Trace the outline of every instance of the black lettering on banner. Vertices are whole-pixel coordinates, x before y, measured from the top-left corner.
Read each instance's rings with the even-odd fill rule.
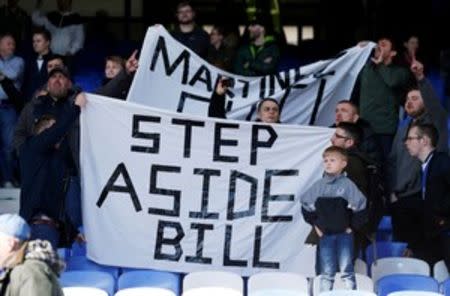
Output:
[[[178,217],[180,213],[180,206],[181,192],[180,190],[166,189],[157,187],[157,181],[158,173],[161,172],[176,173],[180,173],[181,169],[180,167],[160,165],[152,165],[151,169],[150,178],[150,188],[149,192],[152,194],[157,194],[167,196],[173,196],[173,205],[172,209],[149,208],[148,211],[149,214],[162,215],[176,217]]]
[[[193,126],[200,127],[204,127],[205,123],[202,121],[191,120],[185,119],[181,119],[173,118],[172,120],[172,124],[179,125],[184,125],[185,127],[184,147],[184,151],[183,154],[184,158],[190,158],[191,152],[191,148],[192,128]]]
[[[275,74],[274,76],[273,74],[269,76],[269,91],[268,96],[270,97],[274,95],[275,93]]]
[[[302,89],[307,87],[309,85],[305,84],[299,83],[294,83],[292,86],[288,85],[287,88],[286,88],[282,98],[280,99],[279,104],[279,111],[281,115],[282,113],[282,111],[286,102],[286,101],[290,94],[292,89]]]
[[[258,180],[255,178],[238,171],[232,169],[230,177],[229,193],[227,209],[227,220],[234,220],[255,215],[255,211],[257,195],[257,190]],[[236,184],[238,179],[245,181],[250,184],[250,191],[249,206],[248,210],[245,210],[237,212],[234,211],[235,201],[237,200],[236,195],[237,188]],[[242,201],[243,196],[237,199]]]
[[[261,210],[261,222],[288,222],[293,220],[293,217],[291,215],[287,216],[285,215],[273,216],[269,216],[268,212],[269,208],[269,203],[273,201],[294,201],[294,194],[288,194],[272,195],[270,194],[271,190],[271,184],[272,176],[298,176],[298,170],[266,170],[263,195],[263,200]]]
[[[132,201],[135,211],[138,212],[142,210],[142,207],[140,203],[136,192],[132,182],[129,174],[124,163],[120,163],[116,168],[111,176],[108,180],[100,195],[99,199],[96,204],[100,209],[107,197],[110,192],[128,193]],[[125,186],[117,185],[114,184],[120,175],[122,177],[125,183]]]
[[[173,63],[174,64],[170,65],[166,43],[164,37],[159,36],[155,50],[150,67],[150,71],[154,71],[160,53],[161,53],[163,60],[166,75],[169,76],[174,72],[181,63],[183,63],[182,81],[181,82],[182,84],[186,84],[189,76],[189,70],[190,54],[187,50],[183,50]]]
[[[211,264],[212,262],[212,258],[208,257],[203,257],[203,251],[204,241],[205,231],[208,230],[213,230],[214,228],[212,224],[206,224],[192,223],[191,225],[191,229],[197,229],[198,231],[197,241],[196,254],[195,256],[186,256],[186,262],[193,263],[207,264]]]
[[[281,268],[279,262],[262,261],[260,260],[261,254],[261,250],[262,230],[262,226],[257,226],[255,230],[254,252],[253,257],[253,267],[264,268],[277,269]]]
[[[334,70],[326,72],[324,72],[326,68],[324,68],[318,71],[319,72],[314,73],[313,77],[317,79],[320,79],[327,76],[333,76],[335,75],[335,71]]]
[[[296,70],[295,71],[294,82],[297,82],[301,80],[307,76],[308,75],[301,74],[301,68],[299,67],[294,69]]]
[[[193,170],[195,175],[203,175],[202,197],[201,204],[201,212],[196,212],[192,211],[188,213],[190,218],[206,219],[219,219],[219,213],[215,212],[208,212],[209,195],[210,181],[211,176],[221,176],[221,170],[207,169],[203,169],[197,168]]]
[[[185,234],[182,227],[180,223],[176,222],[159,220],[158,222],[157,233],[156,245],[155,243],[154,259],[159,260],[175,261],[176,263],[180,259],[183,253],[180,242],[184,238]],[[165,234],[165,229],[169,228],[173,228],[176,232],[176,236],[172,238],[166,238],[164,234]],[[174,246],[174,253],[163,253],[163,245]]]
[[[238,79],[237,78],[237,82],[242,83],[243,85],[242,89],[242,93],[241,97],[243,98],[247,98],[248,97],[249,89],[249,85],[250,85],[249,81]]]
[[[209,70],[205,65],[201,65],[200,67],[189,82],[189,85],[194,86],[197,81],[203,82],[206,86],[208,92],[212,92],[212,83],[211,74]],[[201,77],[204,73],[205,77]]]
[[[226,225],[225,233],[224,246],[224,251],[223,264],[224,266],[245,267],[247,266],[247,261],[243,260],[238,260],[232,259],[230,258],[231,254],[231,250],[232,232],[232,226],[230,225]]]
[[[262,125],[256,124],[252,126],[251,152],[250,163],[252,165],[256,165],[257,163],[257,156],[258,148],[270,148],[275,142],[278,136],[272,126],[268,125]],[[259,138],[259,134],[260,130],[266,130],[270,135],[269,139],[266,141],[260,141]]]
[[[150,153],[157,154],[159,153],[160,139],[160,135],[157,133],[148,133],[140,131],[140,122],[149,122],[160,123],[161,119],[160,117],[149,116],[141,115],[133,115],[132,132],[132,137],[139,139],[148,139],[152,140],[153,146],[149,147],[133,145],[131,147],[131,152]]]
[[[259,98],[261,99],[265,98],[266,84],[266,76],[262,76],[264,77],[261,77],[260,82],[260,89]]]
[[[239,141],[232,139],[222,139],[221,135],[223,129],[239,129],[239,124],[230,123],[216,122],[214,132],[214,142],[213,157],[213,161],[230,162],[238,162],[238,156],[232,156],[222,155],[220,151],[221,146],[237,146]]]
[[[317,115],[319,108],[320,105],[323,98],[323,96],[326,84],[326,79],[321,79],[318,92],[317,95],[313,109],[310,120],[309,125],[314,125],[316,120]]]
[[[210,98],[208,97],[204,97],[190,93],[183,91],[182,91],[180,95],[180,100],[177,107],[177,111],[178,113],[182,113],[183,112],[186,101],[189,99],[196,101],[198,101],[208,103],[210,102]]]

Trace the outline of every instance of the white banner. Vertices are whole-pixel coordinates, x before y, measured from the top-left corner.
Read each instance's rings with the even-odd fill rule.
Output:
[[[357,76],[371,53],[374,42],[362,48],[357,46],[344,51],[334,58],[327,60],[321,61],[274,75],[257,77],[245,77],[231,74],[223,71],[209,64],[187,48],[175,40],[171,36],[161,25],[149,27],[145,38],[139,61],[139,66],[128,96],[128,101],[168,110],[196,115],[207,115],[210,98],[218,79],[222,76],[230,77],[235,81],[234,86],[227,95],[227,118],[243,120],[254,120],[257,101],[261,98],[270,97],[277,99],[282,107],[281,122],[297,124],[328,126],[334,123],[334,112],[337,101],[349,99]]]
[[[88,242],[88,257],[102,264],[138,268],[150,268],[182,272],[201,270],[227,270],[247,275],[263,270],[276,270],[313,274],[314,256],[304,242],[311,228],[302,219],[299,196],[309,185],[320,177],[322,172],[322,151],[329,145],[333,129],[317,127],[256,123],[198,117],[158,110],[89,94],[87,107],[81,113],[81,164],[83,203],[83,219]]]

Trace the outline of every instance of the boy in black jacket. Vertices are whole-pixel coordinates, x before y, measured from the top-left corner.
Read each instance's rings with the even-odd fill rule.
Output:
[[[320,238],[319,245],[319,261],[321,274],[320,291],[332,290],[335,275],[338,270],[342,273],[342,277],[348,289],[357,289],[352,261],[353,255],[353,236],[351,228],[357,229],[365,223],[366,217],[366,199],[353,182],[344,175],[343,171],[347,165],[347,154],[343,148],[332,146],[324,151],[323,156],[325,173],[323,178],[314,183],[303,195],[301,199],[303,213],[305,221],[312,225]]]

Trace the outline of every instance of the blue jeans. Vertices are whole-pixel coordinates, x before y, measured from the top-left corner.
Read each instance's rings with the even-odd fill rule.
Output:
[[[336,272],[337,272],[338,266],[341,273],[342,280],[344,281],[346,288],[354,290],[356,287],[356,283],[353,264],[352,260],[353,256],[353,233],[339,233],[337,234],[325,234],[320,238],[319,247],[319,255],[321,275],[320,287],[320,291],[328,291],[332,289]]]
[[[0,106],[0,173],[1,177],[0,179],[4,182],[9,182],[13,181],[13,169],[14,165],[13,160],[13,153],[12,155],[13,148],[12,144],[14,131],[17,118],[16,110],[12,107],[6,106]]]
[[[45,224],[31,224],[31,240],[39,239],[41,240],[45,240],[49,241],[52,246],[53,249],[56,250],[58,249],[58,245],[60,237],[59,231],[55,227]]]

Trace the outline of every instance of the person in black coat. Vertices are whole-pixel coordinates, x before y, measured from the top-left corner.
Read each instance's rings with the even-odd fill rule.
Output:
[[[20,215],[31,225],[33,239],[42,239],[50,241],[54,249],[58,248],[61,233],[66,225],[66,210],[65,205],[67,188],[70,172],[74,167],[66,135],[79,116],[81,107],[85,106],[86,100],[83,94],[78,94],[74,101],[63,105],[57,114],[43,114],[34,125],[33,135],[27,139],[21,147],[19,154],[21,173]],[[54,79],[59,79],[60,73],[53,74]]]
[[[423,220],[412,226],[416,228],[418,232],[422,232],[421,240],[417,240],[408,247],[411,251],[413,256],[420,258],[428,262],[432,266],[438,261],[444,259],[448,269],[450,269],[450,159],[449,154],[435,151],[438,140],[438,132],[435,126],[431,124],[419,123],[412,125],[405,140],[407,149],[411,156],[416,157],[421,161],[422,198],[420,208],[423,214]]]

